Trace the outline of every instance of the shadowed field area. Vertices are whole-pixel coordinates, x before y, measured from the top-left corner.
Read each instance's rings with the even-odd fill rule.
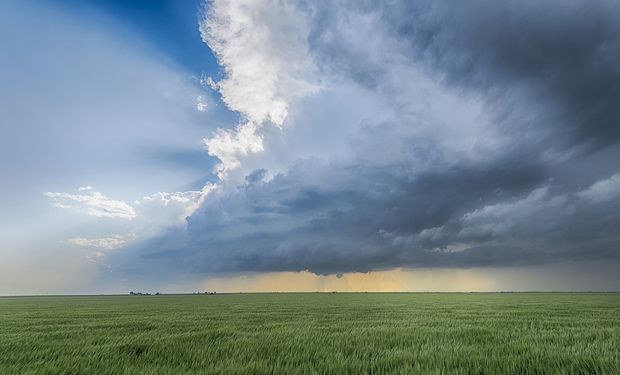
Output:
[[[525,293],[513,294],[327,294],[257,294],[63,297],[0,297],[0,373],[64,374],[223,373],[293,374],[318,373],[351,373],[492,374],[505,373],[538,374],[561,373],[565,374],[620,373],[620,294]]]

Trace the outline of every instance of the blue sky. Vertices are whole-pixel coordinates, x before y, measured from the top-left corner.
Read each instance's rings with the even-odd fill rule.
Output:
[[[0,193],[0,294],[125,292],[131,290],[189,291],[197,289],[252,290],[618,290],[620,281],[614,270],[619,265],[620,183],[619,83],[617,7],[609,0],[593,6],[582,0],[568,6],[560,2],[451,5],[447,2],[397,1],[386,4],[290,1],[93,1],[60,0],[0,2],[0,44],[5,58],[0,60],[0,175],[4,176]]]
[[[200,190],[206,181],[215,178],[211,170],[215,160],[205,152],[201,139],[218,126],[235,121],[235,114],[214,103],[218,95],[200,85],[201,74],[218,75],[218,69],[209,50],[200,39],[198,31],[198,3],[172,11],[173,3],[161,4],[161,8],[118,5],[102,2],[3,2],[2,43],[6,58],[1,64],[3,88],[1,93],[3,105],[2,174],[7,177],[3,185],[1,222],[6,231],[3,249],[27,264],[43,257],[56,258],[55,252],[68,252],[66,240],[77,234],[100,236],[117,229],[126,232],[132,231],[114,222],[89,221],[89,217],[73,217],[70,213],[58,212],[43,194],[48,191],[75,192],[78,188],[91,185],[120,200],[131,201],[159,191]],[[197,111],[197,100],[212,104],[208,113]],[[160,23],[168,26],[169,33],[161,32]],[[59,268],[65,260],[59,255]]]
[[[98,19],[110,18],[117,22],[148,44],[172,62],[185,69],[192,74],[199,76],[204,73],[212,74],[217,78],[219,66],[210,49],[206,48],[200,37],[200,33],[197,26],[201,20],[201,16],[204,12],[203,1],[197,0],[179,1],[154,0],[142,0],[120,1],[108,0],[89,2],[73,0],[60,0],[53,5],[63,7],[63,11],[75,14],[79,17],[86,17]]]

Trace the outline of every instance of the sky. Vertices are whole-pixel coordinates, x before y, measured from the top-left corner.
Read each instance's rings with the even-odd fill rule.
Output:
[[[0,295],[51,294],[223,291],[603,291],[620,290],[620,25],[618,1],[440,1],[170,0],[9,0],[0,4]]]

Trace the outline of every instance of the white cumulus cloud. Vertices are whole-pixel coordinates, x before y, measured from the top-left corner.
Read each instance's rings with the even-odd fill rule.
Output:
[[[269,0],[223,0],[210,3],[207,16],[200,26],[202,38],[214,52],[225,71],[226,77],[217,84],[223,100],[230,109],[241,113],[250,121],[257,123],[270,121],[279,126],[283,124],[291,101],[316,91],[318,87],[315,76],[315,66],[310,56],[307,40],[309,29],[307,19],[298,7],[281,1]]]
[[[204,140],[210,154],[220,159],[221,163],[216,167],[220,178],[224,178],[227,171],[238,167],[241,163],[240,158],[249,154],[263,151],[263,138],[261,127],[268,122],[282,128],[293,102],[317,91],[320,87],[317,70],[309,51],[307,40],[310,30],[306,15],[299,7],[286,2],[269,0],[244,0],[238,1],[222,0],[208,3],[207,15],[200,25],[201,36],[217,57],[225,72],[225,77],[217,83],[209,78],[205,81],[209,86],[219,91],[228,108],[242,115],[244,121],[232,130],[219,130],[210,138]]]
[[[204,138],[204,142],[208,150],[209,155],[216,157],[220,160],[216,168],[219,177],[223,179],[227,171],[238,167],[241,163],[240,159],[248,154],[263,151],[263,138],[257,132],[257,126],[251,122],[239,125],[233,130],[225,130],[219,129],[212,138]]]

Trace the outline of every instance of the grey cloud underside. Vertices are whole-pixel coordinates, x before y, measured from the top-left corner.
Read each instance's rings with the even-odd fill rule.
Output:
[[[475,2],[397,1],[379,5],[375,2],[351,2],[347,7],[331,2],[319,7],[301,5],[312,17],[309,45],[322,73],[348,78],[393,103],[392,115],[381,121],[369,120],[355,132],[349,157],[342,160],[307,159],[294,161],[288,170],[267,181],[265,169],[250,173],[243,183],[214,192],[187,221],[187,228],[175,229],[120,253],[114,258],[121,269],[158,269],[158,265],[200,273],[223,272],[308,270],[322,274],[404,267],[462,267],[527,265],[572,260],[619,258],[620,254],[620,196],[612,194],[600,200],[587,199],[582,192],[597,181],[607,179],[620,171],[620,145],[620,5],[615,1]],[[433,138],[408,131],[419,126],[420,115],[407,106],[411,87],[393,78],[393,68],[410,65],[421,69],[444,89],[479,99],[496,133],[513,141],[486,153],[483,148],[473,159],[451,154]],[[341,34],[354,15],[361,16],[386,40],[378,54],[354,47]],[[478,143],[490,142],[482,132]]]
[[[496,200],[500,190],[508,194],[523,186],[530,185],[540,177],[538,172],[525,169],[502,173],[497,166],[480,167],[475,170],[457,170],[420,176],[408,175],[402,165],[373,169],[359,165],[310,167],[300,164],[286,176],[279,176],[268,183],[249,186],[239,190],[232,196],[222,197],[224,204],[215,199],[191,219],[189,227],[191,239],[198,239],[198,247],[215,238],[221,239],[209,243],[216,252],[191,251],[191,245],[185,249],[193,253],[190,257],[201,271],[221,271],[250,270],[256,271],[309,270],[319,273],[331,273],[349,271],[362,271],[399,266],[421,266],[441,263],[441,258],[425,251],[432,241],[422,241],[418,244],[397,240],[429,228],[440,226],[484,200]],[[474,264],[486,261],[461,254],[462,262]],[[230,200],[238,202],[230,212],[220,207],[230,207]],[[217,261],[209,261],[210,256]]]
[[[381,269],[396,267],[464,267],[525,265],[559,261],[618,257],[620,238],[616,229],[620,219],[620,204],[593,205],[581,201],[572,193],[554,192],[524,205],[519,203],[528,199],[528,192],[544,180],[544,170],[532,165],[515,166],[514,160],[462,169],[452,169],[426,175],[408,175],[401,164],[375,170],[360,165],[350,166],[321,165],[316,160],[298,164],[285,175],[279,175],[267,183],[257,182],[243,186],[231,192],[219,192],[189,219],[187,231],[179,230],[146,244],[152,251],[142,255],[141,262],[166,260],[168,265],[195,272],[278,271],[308,270],[320,274]],[[510,203],[508,218],[488,213],[472,221],[463,218],[480,207],[493,207]],[[558,197],[568,197],[557,203],[549,203]],[[462,248],[452,249],[455,244],[463,244]]]

